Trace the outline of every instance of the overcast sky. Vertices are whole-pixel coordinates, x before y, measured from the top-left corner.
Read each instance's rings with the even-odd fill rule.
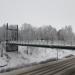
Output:
[[[20,25],[24,23],[28,23],[34,25],[32,26],[38,27],[44,25],[51,25],[56,28],[58,29],[65,26],[66,25],[72,25],[73,30],[75,33],[75,0],[0,0],[0,25],[1,25],[8,22],[10,24],[16,24]]]

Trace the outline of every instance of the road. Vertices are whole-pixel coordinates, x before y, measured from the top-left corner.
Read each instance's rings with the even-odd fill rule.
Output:
[[[55,61],[41,64],[36,65],[25,68],[14,70],[10,72],[2,73],[0,73],[0,75],[74,75],[73,73],[75,70],[75,57],[69,57],[71,58],[66,58],[62,60]],[[71,74],[71,73],[72,73],[73,74]]]

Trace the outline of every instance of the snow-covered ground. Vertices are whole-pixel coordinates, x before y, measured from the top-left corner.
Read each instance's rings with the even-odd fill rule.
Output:
[[[9,52],[4,54],[3,57],[0,57],[0,71],[5,71],[7,69],[17,68],[30,64],[35,62],[36,63],[40,63],[38,62],[49,60],[47,59],[57,58],[58,57],[60,59],[66,56],[71,54],[75,55],[75,51],[69,50],[54,49],[46,48],[41,48],[31,47],[19,46],[19,50],[17,54],[17,52]],[[27,51],[28,49],[28,53],[27,55]]]

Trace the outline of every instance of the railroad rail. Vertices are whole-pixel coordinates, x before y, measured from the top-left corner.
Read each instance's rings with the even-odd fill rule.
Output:
[[[20,69],[9,72],[4,73],[0,74],[1,75],[71,75],[71,72],[72,74],[75,70],[75,57],[69,57],[71,58],[67,58],[60,60],[51,62],[43,63],[45,64],[40,64],[32,66],[25,68]]]

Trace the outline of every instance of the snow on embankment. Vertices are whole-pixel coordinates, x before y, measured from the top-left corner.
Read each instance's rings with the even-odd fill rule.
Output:
[[[2,66],[4,62],[5,64],[4,63],[5,66],[4,67],[0,67],[0,72],[8,71],[23,67],[27,66],[31,64],[32,66],[33,63],[37,63],[36,64],[41,62],[44,61],[51,59],[53,59],[57,58],[57,50],[55,49],[49,49],[43,48],[29,47],[19,46],[19,50],[17,54],[17,52],[11,52],[5,53],[4,57],[5,55],[5,58],[1,58],[0,56],[0,61],[2,62]],[[66,56],[67,55],[71,54],[75,54],[74,50],[72,53],[72,51],[64,50],[58,50],[59,54],[58,52],[58,58],[60,59]]]
[[[0,57],[0,67],[2,67],[7,66],[7,62],[6,58],[2,57]]]

